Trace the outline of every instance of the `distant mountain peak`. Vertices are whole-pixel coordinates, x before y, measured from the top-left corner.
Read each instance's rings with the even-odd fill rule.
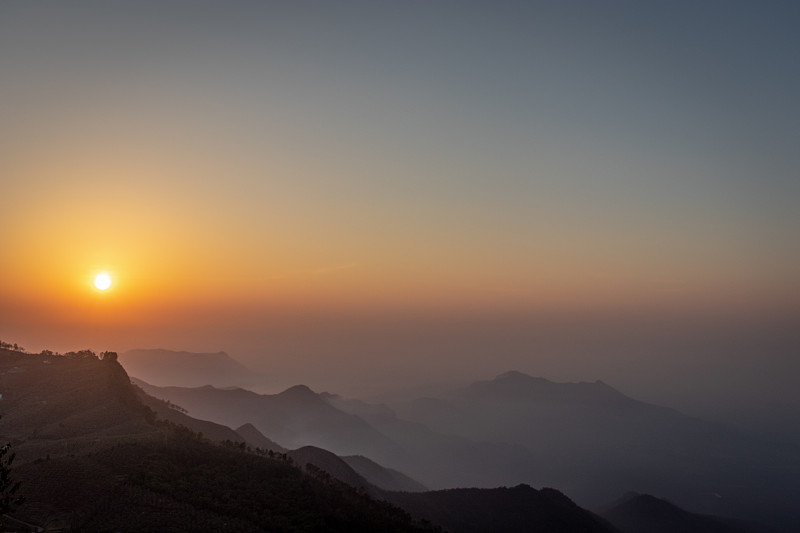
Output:
[[[582,381],[575,383],[561,383],[552,381],[542,377],[532,376],[516,370],[511,370],[496,376],[491,382],[507,382],[528,383],[532,384],[536,383],[540,384],[559,385],[569,384],[576,385],[595,385],[609,388],[613,388],[601,380],[598,379],[593,382],[586,382]]]
[[[496,376],[495,380],[513,379],[524,378],[528,378],[532,376],[530,376],[519,371],[512,370]]]
[[[542,377],[534,377],[516,370],[512,370],[499,375],[493,379],[475,382],[462,390],[461,395],[467,397],[475,399],[480,398],[504,401],[524,402],[537,401],[582,402],[586,403],[632,401],[632,400],[612,387],[599,380],[592,382],[555,382]]]
[[[742,533],[756,531],[763,531],[763,528],[745,527],[747,523],[717,516],[696,514],[679,507],[670,501],[647,494],[640,494],[633,492],[629,492],[623,498],[599,511],[598,513],[622,531],[656,533],[679,532],[692,533]]]
[[[320,396],[307,386],[302,384],[300,384],[291,387],[278,394],[283,397],[299,398],[307,398],[320,399]]]
[[[528,382],[549,383],[554,383],[542,377],[534,377],[516,370],[512,370],[499,375],[493,380],[497,382],[504,381]]]

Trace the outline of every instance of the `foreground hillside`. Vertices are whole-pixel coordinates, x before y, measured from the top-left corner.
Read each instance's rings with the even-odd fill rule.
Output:
[[[146,410],[138,400],[127,375],[120,365],[111,358],[102,361],[90,353],[79,353],[72,356],[34,355],[0,349],[0,435],[13,443],[20,461],[51,455],[84,452],[108,446],[133,437],[146,440],[158,438],[158,430],[145,418]]]
[[[43,525],[62,525],[76,531],[239,531],[246,532],[279,531],[421,531],[407,514],[398,508],[373,500],[349,487],[307,475],[290,464],[202,442],[191,435],[171,434],[166,444],[131,442],[86,455],[52,458],[35,462],[18,469],[18,477],[23,480],[23,492],[28,499],[15,516],[26,521]]]

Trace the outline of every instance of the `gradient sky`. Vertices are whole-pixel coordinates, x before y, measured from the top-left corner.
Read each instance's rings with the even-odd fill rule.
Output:
[[[2,2],[0,12],[0,337],[37,349],[167,347],[211,351],[224,349],[258,367],[298,377],[339,360],[373,369],[373,375],[418,377],[404,361],[431,360],[430,375],[442,376],[466,352],[475,374],[504,372],[503,364],[585,379],[609,378],[622,360],[581,358],[596,346],[576,341],[587,324],[607,324],[621,340],[642,320],[667,339],[672,324],[714,323],[714,331],[741,331],[741,321],[792,330],[800,299],[800,10],[794,2],[677,1],[551,2],[97,2]],[[614,341],[598,349],[653,361],[668,357]],[[91,288],[92,275],[102,269],[111,272],[115,285],[103,295]],[[533,331],[567,331],[543,353]],[[569,352],[568,372],[536,362]],[[725,357],[717,339],[709,361]],[[798,346],[783,345],[781,358]]]

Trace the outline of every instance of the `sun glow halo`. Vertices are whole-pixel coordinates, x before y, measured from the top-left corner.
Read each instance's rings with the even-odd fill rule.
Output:
[[[99,290],[104,291],[108,289],[111,285],[112,281],[110,277],[107,273],[103,272],[96,275],[93,282],[95,287]]]

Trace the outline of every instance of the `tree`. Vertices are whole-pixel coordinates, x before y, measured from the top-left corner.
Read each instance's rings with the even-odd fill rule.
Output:
[[[5,514],[11,511],[14,507],[24,503],[24,497],[16,495],[21,485],[21,481],[14,481],[11,475],[11,465],[15,457],[15,453],[10,453],[11,445],[8,443],[0,448],[0,514]]]
[[[97,355],[93,351],[89,349],[84,349],[86,350],[81,350],[76,352],[74,351],[67,352],[65,355],[66,357],[75,359],[76,358],[93,358],[91,357],[97,358]]]

